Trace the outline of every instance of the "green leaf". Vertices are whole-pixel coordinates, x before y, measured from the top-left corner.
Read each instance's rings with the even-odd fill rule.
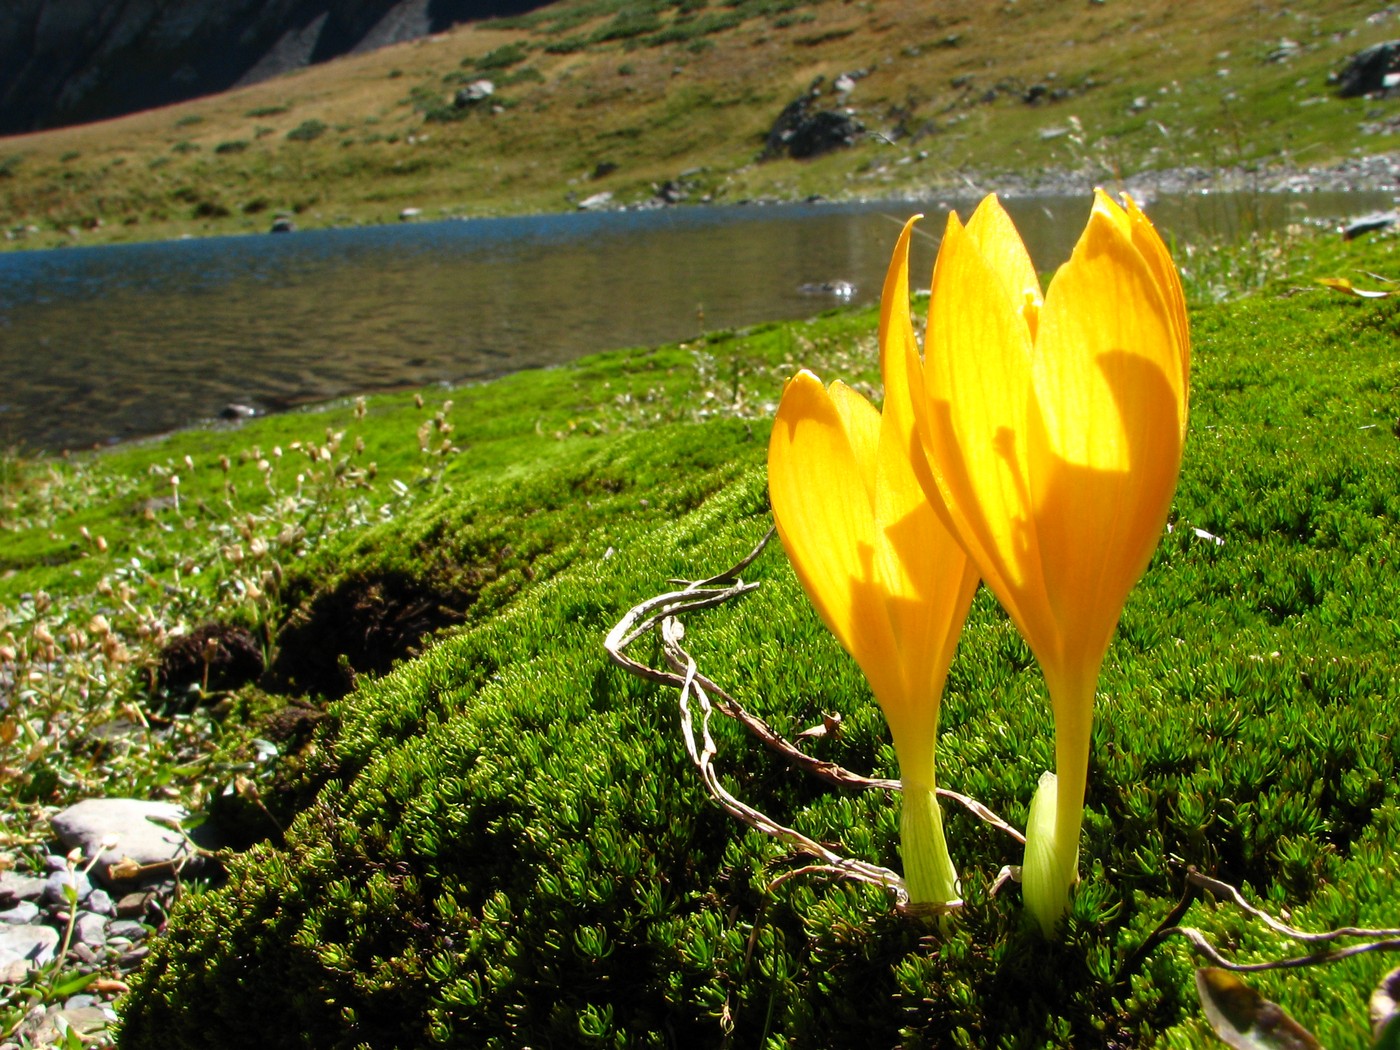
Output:
[[[1228,971],[1215,968],[1201,968],[1196,971],[1196,985],[1206,1017],[1221,1040],[1237,1050],[1322,1050],[1315,1038],[1295,1021],[1278,1005],[1266,999]]]
[[[70,974],[58,979],[50,989],[48,998],[52,1000],[63,1000],[82,991],[97,978],[98,973],[78,973],[70,971]]]
[[[1369,1003],[1370,1018],[1375,1039],[1372,1050],[1400,1050],[1400,967],[1385,975],[1371,995]]]

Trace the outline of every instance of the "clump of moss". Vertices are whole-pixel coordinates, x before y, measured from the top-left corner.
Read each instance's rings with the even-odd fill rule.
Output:
[[[1143,1046],[1199,1044],[1189,950],[1171,940],[1139,960],[1133,953],[1181,896],[1179,863],[1195,864],[1316,929],[1348,923],[1393,927],[1392,858],[1400,854],[1399,748],[1387,732],[1396,685],[1397,547],[1400,381],[1392,356],[1397,307],[1314,292],[1196,309],[1193,424],[1169,533],[1128,605],[1103,676],[1086,814],[1085,870],[1062,942],[1046,944],[1024,927],[1015,888],[988,895],[994,876],[1020,849],[958,809],[948,811],[948,835],[969,904],[942,937],[897,918],[880,892],[807,875],[770,885],[798,860],[710,805],[683,755],[673,694],[610,666],[600,640],[622,611],[677,579],[705,576],[738,560],[767,528],[762,424],[735,418],[593,432],[587,454],[548,465],[480,464],[497,479],[317,554],[323,576],[394,565],[437,580],[511,546],[528,587],[488,580],[456,631],[334,703],[307,776],[326,783],[277,848],[263,844],[233,862],[228,885],[182,903],[126,1002],[123,1046],[719,1045]],[[703,669],[789,737],[838,713],[842,731],[807,744],[814,754],[881,776],[895,763],[862,677],[819,623],[776,547],[746,572],[762,586],[742,600],[691,618],[686,641]],[[1053,747],[1043,684],[1015,630],[984,593],[975,603],[947,684],[939,778],[1023,825],[1032,788]],[[796,775],[727,723],[714,725],[725,785],[761,810],[867,861],[897,865],[898,805],[882,793],[844,794]],[[1365,999],[1385,963],[1361,958],[1343,966],[1257,982],[1333,1046],[1361,1044]],[[1226,946],[1265,955],[1284,953],[1232,914],[1198,903],[1187,918]]]

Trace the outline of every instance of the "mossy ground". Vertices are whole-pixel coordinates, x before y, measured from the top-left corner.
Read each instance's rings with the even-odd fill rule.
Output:
[[[1301,240],[1195,265],[1192,425],[1169,532],[1126,610],[1101,680],[1079,888],[1063,942],[1047,944],[1025,929],[1015,886],[989,896],[995,873],[1020,859],[1011,840],[954,808],[946,818],[968,905],[944,934],[897,918],[883,893],[808,874],[769,886],[797,860],[711,805],[684,757],[674,692],[630,677],[607,661],[601,638],[626,609],[682,578],[704,577],[738,560],[768,528],[763,449],[780,382],[800,364],[868,386],[875,377],[874,314],[862,311],[708,337],[682,346],[619,352],[458,391],[391,396],[83,457],[6,465],[5,644],[29,653],[41,622],[72,667],[88,650],[62,640],[101,612],[132,652],[109,670],[111,692],[49,696],[54,724],[86,727],[122,715],[103,695],[158,712],[161,699],[139,689],[143,624],[179,628],[212,616],[252,625],[282,667],[336,638],[340,687],[289,672],[267,687],[339,695],[310,738],[269,759],[248,737],[275,699],[253,687],[168,720],[204,742],[183,766],[6,736],[10,827],[139,766],[138,790],[172,789],[199,807],[243,775],[287,828],[230,860],[227,884],[186,895],[124,1005],[123,1046],[1148,1046],[1204,1044],[1186,942],[1171,938],[1123,969],[1181,895],[1181,864],[1195,864],[1304,928],[1397,925],[1397,618],[1400,499],[1400,303],[1347,298],[1313,284],[1314,276],[1395,272],[1396,244]],[[894,756],[860,673],[822,629],[776,546],[747,570],[758,591],[688,619],[687,643],[702,668],[788,737],[839,712],[843,730],[807,746],[856,771],[892,776]],[[1051,723],[1039,670],[987,593],[979,595],[948,680],[939,777],[1022,826],[1037,775],[1052,763]],[[727,722],[714,726],[726,787],[770,815],[862,859],[897,867],[898,801],[879,791],[849,795],[797,775]],[[1365,1000],[1387,963],[1374,956],[1250,979],[1335,1049],[1367,1045]],[[1244,960],[1297,953],[1226,906],[1197,901],[1183,920]],[[405,619],[389,673],[365,656],[364,596],[378,585],[380,625],[408,595],[424,607]],[[1271,258],[1288,271],[1241,301],[1204,303],[1217,275]]]
[[[697,200],[891,196],[997,184],[998,175],[1073,171],[1084,186],[1157,169],[1325,165],[1400,146],[1392,101],[1338,98],[1328,80],[1355,51],[1396,34],[1393,15],[1364,0],[1190,0],[1091,3],[888,0],[559,0],[527,15],[464,26],[439,36],[343,59],[243,89],[111,121],[0,140],[0,223],[10,236],[0,246],[35,247],[266,231],[280,211],[304,227],[393,222],[409,206],[430,218],[558,211],[605,190],[621,205],[649,201],[667,182]],[[756,161],[776,118],[819,77],[826,78],[820,107],[848,106],[869,131],[854,147],[807,160]],[[488,105],[457,109],[452,95],[478,77],[490,77],[498,89]],[[864,73],[847,99],[837,98],[831,85],[844,73]]]

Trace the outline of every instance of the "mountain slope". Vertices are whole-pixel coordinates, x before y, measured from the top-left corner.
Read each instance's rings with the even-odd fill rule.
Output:
[[[0,9],[0,134],[17,133],[117,116],[250,84],[344,54],[360,52],[438,32],[460,22],[518,13],[537,5],[539,0],[353,0],[331,4],[326,0],[126,0],[117,4],[100,0],[11,0]]]
[[[1317,165],[1400,147],[1394,101],[1339,98],[1329,79],[1352,53],[1400,31],[1397,17],[1358,0],[1279,2],[1172,0],[1076,5],[1040,0],[1012,3],[804,0],[562,0],[521,16],[477,23],[206,98],[117,120],[0,140],[0,218],[17,246],[267,230],[275,213],[285,210],[301,227],[394,221],[406,207],[426,217],[551,211],[606,192],[615,204],[807,196],[884,196],[952,185],[1006,186],[1006,176],[1075,171],[1077,184],[1108,184],[1149,169]],[[807,159],[758,159],[785,108],[806,97],[811,112],[852,120],[850,145]],[[477,102],[459,93],[484,78],[493,92]]]

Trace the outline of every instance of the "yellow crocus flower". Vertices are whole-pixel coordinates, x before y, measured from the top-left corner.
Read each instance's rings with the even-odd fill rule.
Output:
[[[769,490],[777,530],[802,585],[825,623],[861,667],[889,725],[903,784],[901,831],[905,881],[911,904],[950,907],[960,903],[956,874],[947,850],[935,788],[935,748],[942,688],[978,580],[966,556],[928,501],[915,469],[927,470],[918,445],[905,351],[913,345],[906,266],[891,266],[883,301],[881,341],[885,388],[883,412],[839,380],[826,388],[812,372],[801,370],[785,387],[769,445]],[[908,226],[900,241],[907,259]]]
[[[1022,883],[1026,906],[1048,937],[1065,911],[1077,869],[1095,689],[1102,662],[1129,592],[1145,569],[1163,531],[1180,466],[1187,423],[1189,340],[1184,297],[1177,272],[1155,228],[1129,198],[1122,208],[1099,190],[1084,234],[1042,297],[1039,281],[1014,225],[993,195],[983,201],[965,227],[951,214],[934,269],[922,375],[909,356],[919,435],[927,455],[935,499],[981,575],[1023,634],[1045,674],[1055,719],[1055,774],[1043,776],[1031,808]]]

